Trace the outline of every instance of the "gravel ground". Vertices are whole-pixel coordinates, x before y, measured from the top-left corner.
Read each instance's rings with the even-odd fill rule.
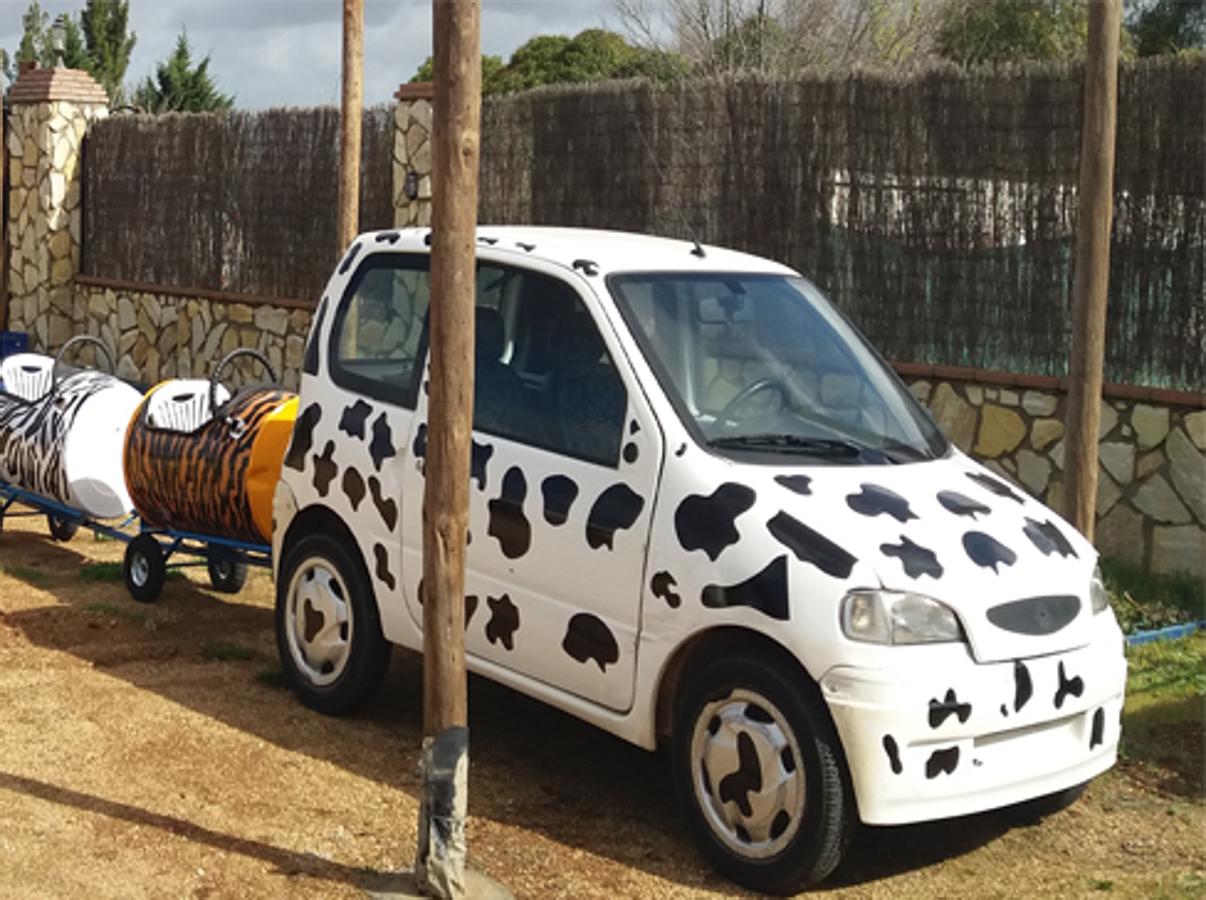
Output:
[[[146,607],[129,600],[120,581],[85,579],[113,573],[93,564],[119,561],[123,546],[81,534],[68,544],[51,543],[40,520],[8,518],[0,535],[0,684],[0,897],[359,897],[381,874],[410,866],[414,848],[421,693],[417,658],[398,652],[382,696],[354,719],[330,719],[305,710],[280,688],[272,634],[271,583],[261,572],[234,598],[205,589],[202,569],[170,580],[160,603]],[[473,864],[522,897],[570,898],[742,896],[733,886],[711,873],[694,851],[675,810],[665,757],[645,753],[513,692],[476,679],[471,684],[470,858]],[[1206,810],[1201,799],[1166,792],[1147,767],[1141,777],[1124,767],[1097,781],[1081,803],[1038,824],[1016,827],[1000,814],[860,833],[846,864],[818,894],[842,897],[1206,896]]]

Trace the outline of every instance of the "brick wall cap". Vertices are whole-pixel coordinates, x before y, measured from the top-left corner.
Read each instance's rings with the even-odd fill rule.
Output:
[[[434,96],[434,86],[432,82],[402,83],[394,95],[395,99],[400,101],[421,100],[432,100]]]
[[[81,104],[97,104],[108,105],[109,99],[103,87],[86,71],[60,68],[33,68],[22,72],[11,88],[10,101],[14,104],[28,104],[53,101],[69,101]]]

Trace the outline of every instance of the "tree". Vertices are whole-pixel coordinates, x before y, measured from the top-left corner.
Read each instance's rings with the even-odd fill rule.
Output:
[[[80,25],[87,51],[88,61],[86,66],[95,79],[104,87],[113,106],[121,104],[124,92],[123,85],[131,54],[137,39],[136,34],[128,31],[128,0],[87,0],[84,10],[80,14]]]
[[[1137,54],[1143,56],[1173,53],[1206,47],[1206,0],[1136,0],[1128,5],[1127,27]]]
[[[182,32],[172,54],[165,60],[157,65],[154,77],[148,76],[137,88],[133,97],[134,104],[145,111],[154,113],[173,112],[205,112],[229,109],[233,104],[233,96],[221,93],[214,84],[208,72],[209,56],[194,66],[187,34]]]
[[[964,65],[1010,62],[1025,60],[1068,60],[1083,57],[1086,51],[1088,30],[1088,5],[1081,0],[950,0],[942,11],[936,49],[939,55]]]

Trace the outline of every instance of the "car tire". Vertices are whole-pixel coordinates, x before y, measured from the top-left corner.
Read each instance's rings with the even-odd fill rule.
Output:
[[[825,878],[838,866],[852,836],[857,818],[850,781],[840,744],[818,690],[802,671],[761,659],[743,657],[718,660],[692,674],[677,701],[673,739],[673,769],[677,794],[699,846],[716,869],[739,885],[766,893],[792,894]],[[767,753],[777,756],[774,787],[764,783]]]
[[[134,537],[127,546],[123,559],[123,578],[128,592],[134,600],[144,603],[154,602],[162,592],[166,576],[166,560],[160,544],[155,538],[147,534],[141,534]]]
[[[285,677],[301,701],[310,708],[328,715],[342,715],[353,711],[377,693],[387,671],[391,647],[382,635],[376,601],[361,557],[342,540],[323,532],[303,536],[287,550],[277,583],[275,618],[278,651]]]

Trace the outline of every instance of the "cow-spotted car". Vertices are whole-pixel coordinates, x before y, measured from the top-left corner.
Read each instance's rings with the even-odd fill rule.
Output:
[[[701,846],[720,871],[753,888],[784,893],[823,878],[840,862],[855,823],[909,823],[1021,803],[1057,808],[1115,761],[1125,676],[1121,636],[1095,568],[1095,550],[1055,513],[957,451],[872,348],[808,281],[783,265],[727,250],[679,241],[595,231],[497,227],[478,230],[475,399],[465,617],[469,667],[649,749],[668,741],[680,797]],[[332,714],[353,709],[380,684],[392,643],[421,650],[421,531],[428,395],[425,375],[429,266],[426,230],[363,234],[344,257],[317,308],[304,355],[299,414],[274,501],[278,644],[287,674],[304,703]]]

